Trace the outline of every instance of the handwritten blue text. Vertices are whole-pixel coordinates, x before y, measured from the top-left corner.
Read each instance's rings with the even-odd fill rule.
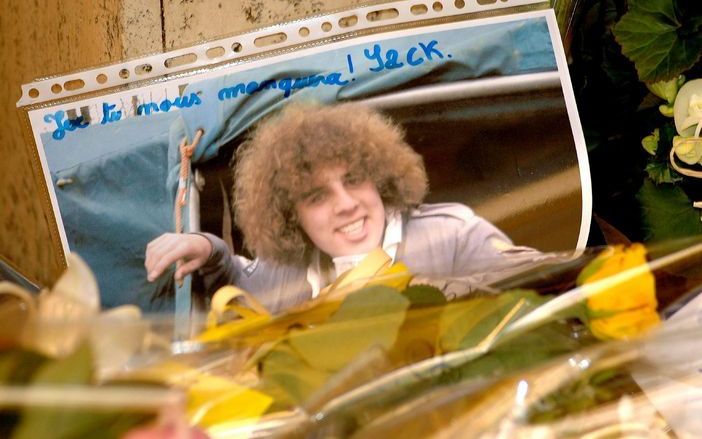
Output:
[[[48,114],[44,116],[44,121],[48,123],[55,122],[56,128],[52,133],[52,137],[57,140],[62,140],[65,136],[67,131],[70,132],[78,128],[86,128],[90,124],[84,120],[83,116],[79,116],[74,119],[65,119],[65,113],[62,109],[52,114]]]
[[[313,75],[305,77],[294,78],[285,78],[278,80],[275,79],[265,80],[261,82],[253,81],[246,83],[240,83],[230,87],[221,88],[218,93],[218,97],[220,101],[235,98],[241,95],[251,95],[267,89],[277,89],[282,90],[285,98],[289,97],[293,90],[311,87],[316,87],[320,85],[329,85],[344,86],[350,82],[343,79],[341,72],[333,72],[326,75]]]
[[[404,62],[400,61],[400,52],[394,49],[390,49],[384,52],[379,44],[375,44],[372,50],[364,49],[364,55],[367,59],[376,62],[375,66],[368,69],[376,73],[386,69],[395,69],[405,66]],[[426,61],[433,61],[435,56],[440,59],[444,59],[444,54],[436,48],[437,40],[432,40],[427,44],[417,43],[422,52],[419,54],[419,50],[415,47],[410,48],[405,54],[404,61],[411,66],[417,66],[422,64]]]
[[[173,107],[181,109],[184,108],[189,108],[195,105],[200,105],[202,102],[199,96],[195,93],[190,93],[190,96],[177,96],[174,100],[164,99],[158,104],[152,102],[144,104],[140,104],[137,108],[136,113],[138,115],[149,115],[158,112],[167,112]]]

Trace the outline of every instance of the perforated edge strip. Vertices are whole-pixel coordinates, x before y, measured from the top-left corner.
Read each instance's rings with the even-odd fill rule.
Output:
[[[531,5],[548,5],[548,0],[437,0],[409,1],[405,0],[356,8],[276,25],[256,31],[206,42],[199,45],[82,71],[66,75],[41,79],[22,85],[22,95],[17,103],[17,107],[35,104],[129,84],[133,82],[163,77],[185,71],[236,60],[274,50],[278,50],[297,45],[383,27],[468,14],[474,14],[509,8]]]

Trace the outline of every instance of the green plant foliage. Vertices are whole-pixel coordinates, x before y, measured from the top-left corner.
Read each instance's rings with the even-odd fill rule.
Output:
[[[673,123],[669,121],[654,130],[658,133],[657,146],[645,168],[648,178],[656,184],[669,183],[677,183],[683,181],[683,177],[670,166],[669,159],[669,153],[672,146],[672,142],[673,138],[676,134],[675,128]],[[691,205],[689,208],[692,209]]]
[[[642,139],[642,145],[644,149],[651,155],[655,155],[658,148],[660,137],[659,129],[657,127],[653,133],[647,136]]]
[[[0,385],[22,386],[28,383],[39,367],[50,359],[40,354],[34,352],[17,349],[13,349],[0,353]],[[0,437],[9,437],[11,432],[15,427],[20,418],[16,411],[0,411]]]
[[[682,1],[664,0],[630,0],[629,9],[613,29],[617,41],[621,44],[623,53],[635,63],[640,80],[647,82],[654,82],[672,79],[695,64],[702,54],[702,21],[696,16],[686,16],[677,6]]]
[[[691,204],[679,207],[681,211],[665,213],[663,205],[655,205],[660,198],[644,196],[648,192],[641,188],[644,180],[660,185],[673,185],[682,189],[678,194],[697,200],[702,187],[697,179],[679,174],[669,163],[669,154],[676,131],[671,114],[677,92],[684,81],[702,77],[702,2],[685,0],[583,0],[580,6],[573,43],[571,71],[579,111],[588,148],[593,188],[593,208],[595,213],[631,241],[643,241],[654,236],[652,230],[672,230],[674,226],[656,221],[668,221],[682,211],[687,211],[682,218],[691,218],[696,211]],[[600,245],[604,238],[594,234],[587,245]]]
[[[691,206],[692,202],[680,187],[666,184],[657,185],[646,179],[637,196],[642,206],[643,218],[648,240],[655,241],[702,234],[702,224],[699,214]]]
[[[446,298],[442,292],[434,286],[420,284],[418,285],[413,285],[408,287],[403,291],[403,295],[410,301],[412,307],[433,306],[442,305],[447,302]]]
[[[302,359],[299,354],[286,343],[279,343],[264,359],[261,372],[262,384],[261,390],[275,399],[273,410],[302,404],[312,393],[326,382],[332,374],[328,372],[315,369]]]
[[[274,397],[276,402],[275,407],[289,407],[303,403],[316,390],[320,388],[334,374],[349,364],[362,353],[373,346],[379,346],[388,349],[396,342],[399,329],[405,320],[410,301],[396,290],[385,286],[370,286],[353,293],[346,297],[336,312],[323,324],[301,329],[293,329],[284,341],[277,344],[262,360],[262,391]]]
[[[22,385],[28,383],[36,372],[49,358],[45,356],[35,352],[17,349],[0,353],[0,383],[7,385]]]
[[[93,376],[93,364],[92,351],[88,343],[84,343],[67,357],[48,362],[38,369],[32,379],[32,384],[46,384],[81,385],[91,383]]]
[[[635,196],[640,186],[647,155],[643,152],[640,142],[643,137],[651,133],[655,127],[648,124],[646,119],[662,117],[656,107],[642,107],[642,100],[649,92],[639,80],[634,64],[621,53],[621,47],[614,38],[612,28],[626,10],[625,0],[580,0],[571,53],[572,61],[569,66],[580,117],[588,149],[588,156],[592,177],[593,209],[596,214],[633,241],[641,240],[640,208]],[[589,246],[605,244],[604,239],[593,232],[588,243]]]
[[[21,411],[19,424],[13,433],[12,439],[26,439],[77,437],[86,437],[85,433],[93,427],[92,420],[85,412],[76,411],[75,409],[58,407],[40,407],[28,406]],[[88,385],[92,379],[92,355],[89,345],[83,344],[72,354],[65,358],[47,362],[37,369],[30,383],[36,385]]]
[[[665,100],[667,104],[673,104],[680,88],[685,81],[684,76],[680,75],[677,77],[667,81],[660,81],[646,84],[647,87],[652,93],[660,98]]]
[[[528,416],[530,423],[536,423],[553,421],[568,415],[577,413],[617,399],[624,394],[634,394],[640,390],[626,369],[606,369],[590,376],[585,375],[580,379],[554,392],[530,408]]]
[[[449,304],[441,317],[439,336],[442,350],[449,351],[474,347],[489,335],[506,316],[522,301],[516,314],[510,320],[512,321],[548,301],[549,297],[541,296],[530,290],[513,290],[496,296],[488,297],[479,297],[466,301]]]
[[[389,353],[389,357],[394,364],[412,364],[435,355],[439,352],[438,338],[440,317],[446,308],[447,301],[443,293],[435,286],[420,284],[407,287],[402,294],[409,299],[411,304],[405,320],[399,330],[398,337]]]
[[[92,407],[52,406],[51,407],[30,404],[15,411],[2,413],[1,419],[0,436],[15,439],[68,439],[94,437],[110,439],[119,439],[129,430],[152,419],[153,414],[138,412],[126,412],[122,409],[96,409]],[[85,343],[68,356],[60,359],[52,359],[30,351],[17,350],[3,353],[0,357],[0,379],[3,384],[21,385],[30,390],[34,385],[58,387],[65,385],[70,386],[84,386],[86,393],[100,388],[93,385],[93,358],[89,344]]]
[[[474,348],[485,343],[485,349],[490,349],[491,343],[499,339],[499,335],[512,323],[550,300],[550,296],[542,296],[534,291],[515,289],[492,296],[479,296],[456,302],[447,302],[434,298],[435,305],[411,307],[406,295],[413,297],[420,292],[434,291],[433,287],[419,286],[401,294],[389,287],[373,286],[349,295],[328,322],[310,327],[294,329],[261,360],[262,381],[261,390],[274,397],[277,408],[304,404],[312,394],[371,347],[376,346],[383,348],[397,367],[441,353]],[[518,335],[514,340],[497,342],[498,354],[480,362],[477,371],[488,370],[495,361],[506,364],[508,368],[533,364],[572,348],[571,323],[565,320],[574,316],[573,311],[552,316],[557,322],[546,321]],[[431,385],[433,379],[428,376],[417,385]],[[439,380],[450,380],[459,368]],[[484,354],[476,350],[475,356],[480,358]],[[418,370],[414,379],[424,375]],[[422,349],[417,351],[420,341]]]
[[[349,295],[328,322],[313,328],[292,331],[289,336],[291,346],[312,366],[321,370],[338,371],[359,354],[372,346],[377,345],[388,348],[396,341],[398,331],[403,322],[410,303],[408,299],[390,287],[380,286],[371,286]]]
[[[12,434],[12,439],[67,439],[89,437],[97,437],[111,439],[121,438],[128,430],[149,420],[153,415],[141,413],[126,413],[122,410],[97,410],[91,407],[52,407],[28,406],[20,411],[20,420]],[[93,361],[90,347],[87,343],[82,345],[66,358],[46,361],[34,373],[28,385],[76,385],[89,386],[93,379]]]
[[[682,176],[670,168],[667,162],[651,161],[646,166],[645,170],[650,180],[657,184],[681,182],[683,180]]]
[[[480,377],[503,376],[512,372],[533,367],[545,361],[566,353],[575,351],[594,342],[591,337],[575,337],[568,322],[555,321],[533,329],[508,342],[502,344],[487,354],[457,369],[453,373],[444,378],[444,382],[456,380],[474,379]]]

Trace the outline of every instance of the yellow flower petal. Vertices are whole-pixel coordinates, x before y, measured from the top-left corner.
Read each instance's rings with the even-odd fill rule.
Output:
[[[583,287],[588,292],[587,307],[593,318],[590,322],[590,328],[596,337],[604,339],[615,339],[630,338],[641,334],[657,324],[660,320],[656,312],[657,304],[655,289],[655,278],[648,268],[646,258],[646,248],[640,244],[634,244],[629,247],[617,246],[609,248],[589,264],[597,268],[582,281]],[[620,281],[613,281],[613,276],[624,276]]]
[[[200,374],[197,381],[189,387],[187,411],[190,422],[204,428],[211,427],[225,422],[238,421],[247,421],[254,424],[273,402],[271,397],[260,392],[244,387],[224,378],[206,374]]]
[[[660,318],[658,314],[654,309],[646,308],[631,311],[618,313],[611,317],[606,317],[593,319],[590,324],[590,329],[595,337],[605,340],[608,339],[628,339],[635,338],[640,335],[657,326],[660,322]]]
[[[205,428],[228,422],[239,421],[245,423],[255,423],[274,401],[271,397],[263,393],[247,388],[228,378],[207,373],[179,362],[170,360],[134,371],[121,376],[125,379],[159,383],[185,390],[187,394],[187,412],[190,422]]]
[[[240,334],[242,334],[265,325],[273,319],[268,315],[260,315],[256,316],[252,316],[227,322],[217,326],[208,329],[197,336],[197,341],[208,343],[222,341]]]

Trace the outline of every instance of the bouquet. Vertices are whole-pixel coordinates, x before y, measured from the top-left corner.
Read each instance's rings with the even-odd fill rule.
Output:
[[[377,437],[381,435],[419,437],[580,437],[586,434],[620,434],[668,435],[673,429],[679,438],[697,432],[689,414],[699,401],[670,383],[698,386],[699,349],[693,349],[701,331],[695,317],[682,317],[695,303],[702,280],[699,270],[702,242],[687,239],[656,246],[635,245],[595,248],[580,252],[544,255],[498,282],[476,288],[459,277],[423,278],[377,252],[342,277],[316,299],[280,315],[270,315],[248,293],[229,286],[214,294],[206,326],[190,342],[191,350],[174,352],[173,345],[152,334],[120,367],[112,368],[93,384],[147,385],[179,390],[185,398],[184,416],[208,437]],[[129,424],[142,426],[160,422],[153,418]],[[31,343],[25,342],[22,355],[29,355]],[[447,299],[446,290],[460,293]]]

